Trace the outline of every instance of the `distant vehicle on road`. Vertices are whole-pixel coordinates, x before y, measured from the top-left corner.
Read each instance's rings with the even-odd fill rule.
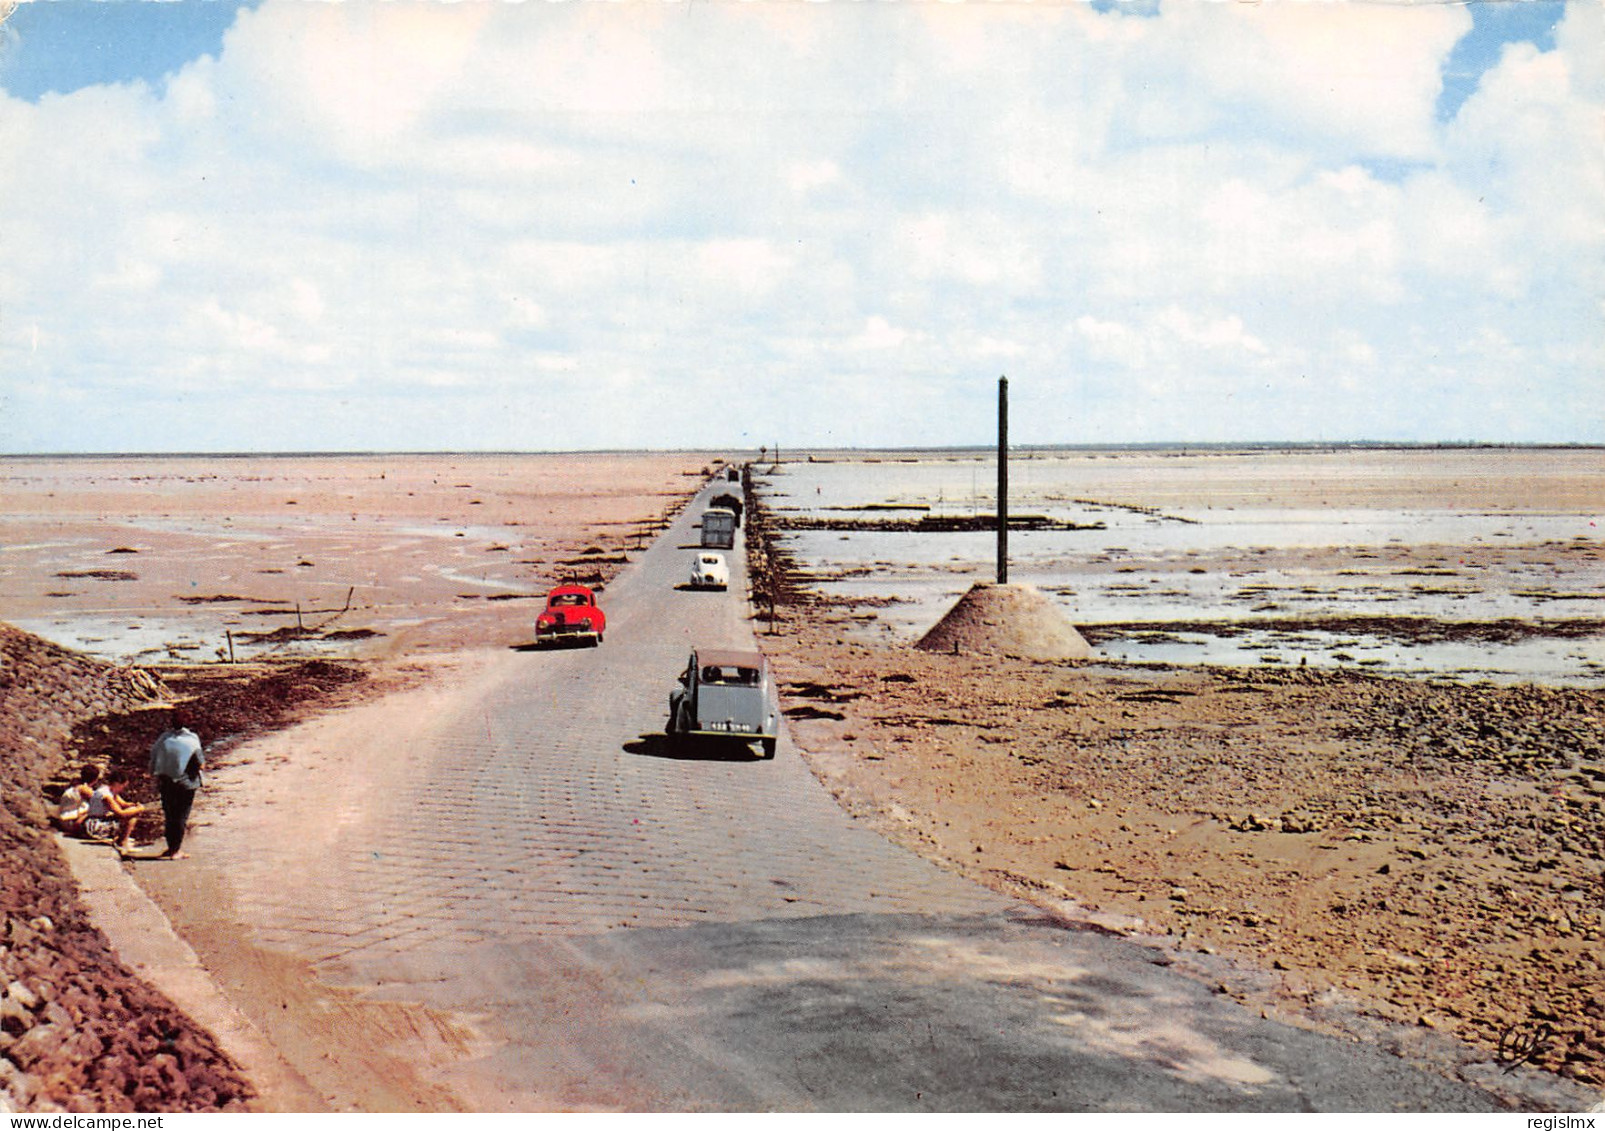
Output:
[[[606,616],[596,603],[593,589],[576,583],[566,583],[554,587],[548,595],[545,610],[538,615],[536,622],[536,643],[553,643],[560,641],[587,642],[594,646],[602,642],[606,625]]]
[[[679,675],[679,687],[671,692],[666,734],[671,744],[693,740],[750,743],[759,742],[763,758],[774,757],[778,733],[778,701],[764,655],[755,651],[727,649],[697,649],[691,653],[685,670]]]
[[[728,509],[734,513],[736,520],[736,527],[740,526],[743,510],[743,501],[737,494],[723,493],[712,498],[709,503],[710,507]]]
[[[727,590],[729,583],[729,570],[725,557],[721,554],[702,550],[694,556],[691,567],[689,583],[692,588]]]
[[[721,549],[732,549],[734,544],[734,536],[737,520],[735,513],[725,508],[711,507],[703,513],[701,532],[701,545],[706,548]]]
[[[740,473],[736,467],[731,466],[726,468],[726,474],[728,482],[739,482],[740,478]]]

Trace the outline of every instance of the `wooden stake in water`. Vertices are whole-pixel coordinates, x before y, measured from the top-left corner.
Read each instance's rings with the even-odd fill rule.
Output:
[[[998,387],[997,507],[997,557],[996,576],[998,584],[1006,584],[1008,579],[1008,549],[1007,545],[1008,523],[1008,379],[1000,375]]]

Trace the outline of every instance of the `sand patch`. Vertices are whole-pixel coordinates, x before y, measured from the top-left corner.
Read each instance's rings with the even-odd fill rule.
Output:
[[[1024,584],[993,584],[981,582],[974,585],[943,618],[922,637],[916,646],[922,651],[1016,656],[1030,659],[1055,660],[1088,658],[1093,653],[1088,643],[1051,600],[1035,588]]]

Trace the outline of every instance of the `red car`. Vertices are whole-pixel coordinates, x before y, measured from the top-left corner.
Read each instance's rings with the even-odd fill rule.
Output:
[[[593,591],[587,586],[569,583],[556,586],[548,593],[546,609],[536,619],[536,643],[547,643],[559,640],[586,641],[593,645],[601,644],[606,625],[605,615],[596,603]]]

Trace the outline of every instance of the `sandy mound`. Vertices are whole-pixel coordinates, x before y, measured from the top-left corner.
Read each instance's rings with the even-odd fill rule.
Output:
[[[915,645],[919,650],[949,653],[991,653],[1041,660],[1084,659],[1092,655],[1092,648],[1050,599],[1033,587],[1014,583],[1001,585],[983,582],[977,584]]]

